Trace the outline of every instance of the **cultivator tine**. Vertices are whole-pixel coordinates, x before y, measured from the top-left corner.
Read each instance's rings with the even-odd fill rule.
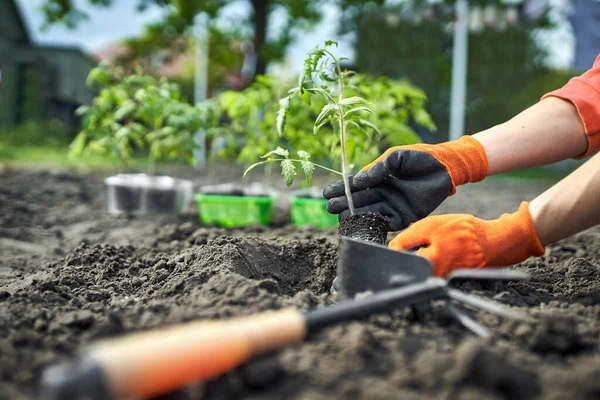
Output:
[[[488,299],[484,299],[480,297],[471,294],[467,294],[455,289],[447,289],[448,296],[452,299],[479,309],[485,311],[495,314],[499,316],[524,321],[530,321],[531,319],[523,313],[510,309],[503,305]]]
[[[447,306],[450,313],[456,320],[466,328],[479,337],[486,338],[491,336],[489,330],[478,322],[473,319],[469,316],[458,309],[450,303],[448,303]]]
[[[480,269],[476,270],[470,269],[458,269],[450,273],[447,278],[448,282],[460,280],[486,280],[509,281],[518,281],[527,279],[529,276],[526,272],[514,270],[488,269]]]

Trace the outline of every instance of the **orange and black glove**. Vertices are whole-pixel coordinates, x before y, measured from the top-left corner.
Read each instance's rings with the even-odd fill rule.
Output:
[[[426,258],[433,264],[435,276],[444,277],[454,269],[467,268],[497,267],[512,265],[523,261],[532,256],[540,256],[544,254],[544,248],[540,242],[534,227],[529,211],[527,202],[523,202],[516,213],[502,215],[499,219],[488,221],[479,219],[471,215],[455,214],[431,216],[415,223],[395,237],[389,244],[390,248],[398,250],[406,250],[421,246],[426,246],[418,249],[417,254]]]
[[[403,229],[411,223],[423,218],[430,214],[449,196],[455,193],[457,186],[482,180],[486,177],[488,168],[487,159],[483,146],[475,139],[470,136],[464,136],[458,140],[434,145],[422,144],[392,147],[350,179],[353,202],[357,213],[368,212],[377,212],[390,218],[390,227],[393,231]],[[348,202],[345,194],[342,180],[335,182],[325,189],[323,195],[328,200],[327,209],[331,214],[339,214],[342,220],[348,213]]]

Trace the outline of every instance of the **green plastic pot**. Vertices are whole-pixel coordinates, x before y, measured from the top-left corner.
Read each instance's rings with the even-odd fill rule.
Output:
[[[276,195],[264,196],[238,196],[207,194],[201,193],[194,196],[198,204],[200,220],[205,224],[216,224],[228,228],[242,226],[248,226],[258,224],[268,226],[271,222]]]
[[[330,213],[326,210],[327,200],[325,199],[320,199],[304,197],[291,196],[290,201],[290,208],[292,224],[296,226],[312,226],[318,228],[332,228],[338,226],[338,216]]]

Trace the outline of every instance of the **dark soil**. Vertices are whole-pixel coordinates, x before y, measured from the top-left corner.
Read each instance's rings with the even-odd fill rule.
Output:
[[[53,361],[62,360],[96,338],[194,320],[238,316],[289,306],[307,309],[326,305],[332,300],[328,292],[336,271],[337,231],[289,227],[226,229],[201,226],[193,212],[183,217],[145,217],[109,216],[105,211],[105,193],[100,177],[69,173],[10,171],[0,174],[0,388],[0,399],[34,399],[41,371]],[[178,399],[357,399],[595,399],[600,397],[600,229],[594,229],[550,247],[545,256],[518,265],[532,275],[531,281],[507,284],[463,283],[461,289],[502,302],[528,313],[532,323],[515,322],[472,310],[471,314],[494,332],[490,340],[477,339],[453,321],[442,304],[434,303],[430,312],[416,316],[409,310],[394,310],[388,314],[373,316],[368,322],[355,322],[329,328],[305,343],[267,355],[215,380],[192,386],[165,398]],[[520,201],[533,199],[546,185],[492,180],[463,188],[437,212],[471,212],[488,218],[516,209]]]
[[[153,213],[172,213],[176,212],[177,208],[177,200],[178,194],[177,190],[173,189],[148,189],[146,193],[147,199],[147,208],[148,212]]]
[[[125,185],[114,185],[115,196],[116,198],[116,203],[119,209],[125,212],[132,212],[138,210],[140,210],[141,206],[142,192],[143,192],[142,188],[138,187],[133,187]]]
[[[380,244],[384,244],[387,238],[389,229],[389,220],[381,214],[368,212],[370,213],[361,213],[349,216],[340,221],[339,228],[339,235],[353,239]]]

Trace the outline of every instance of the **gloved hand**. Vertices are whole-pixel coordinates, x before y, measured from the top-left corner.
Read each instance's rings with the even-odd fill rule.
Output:
[[[464,136],[458,140],[434,145],[420,144],[392,147],[350,179],[352,195],[356,212],[378,212],[390,218],[390,229],[400,230],[412,223],[427,216],[433,211],[449,196],[455,193],[457,185],[481,181],[486,177],[488,166],[484,148],[478,141],[470,136]],[[348,203],[345,195],[343,181],[339,179],[324,190],[324,197],[329,200],[327,206],[328,211],[333,214],[340,214],[340,219],[344,219],[348,211]]]
[[[523,261],[531,256],[540,256],[544,254],[544,248],[539,240],[532,221],[527,202],[523,202],[516,213],[510,214],[503,214],[499,219],[488,221],[477,218],[471,215],[455,214],[431,216],[415,223],[395,237],[389,244],[390,248],[398,250],[406,250],[425,245],[417,251],[417,254],[426,258],[433,264],[435,276],[444,277],[453,270],[461,268],[480,268],[489,266],[496,267],[512,265]]]

